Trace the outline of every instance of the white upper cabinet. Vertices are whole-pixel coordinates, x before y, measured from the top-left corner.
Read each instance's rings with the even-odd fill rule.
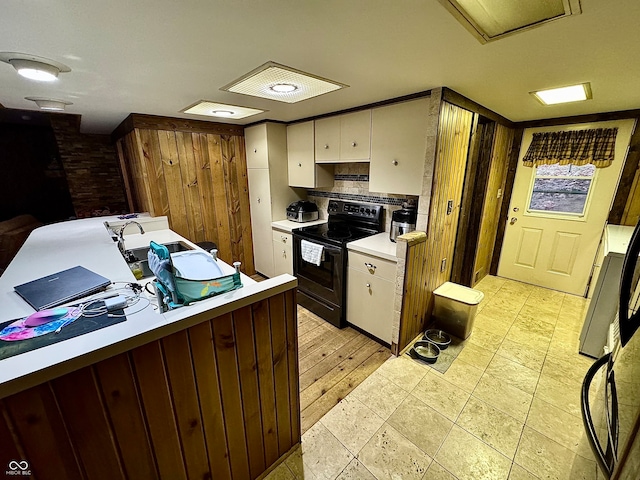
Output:
[[[426,135],[429,101],[428,97],[415,100],[376,108],[372,110],[370,180],[368,190],[372,192],[420,195],[422,189],[423,171],[426,149]]]
[[[288,179],[289,186],[310,188],[332,186],[333,184],[333,166],[315,165],[314,133],[314,121],[309,121],[287,126]]]
[[[343,115],[340,116],[340,161],[369,161],[371,154],[371,109]]]
[[[339,162],[340,158],[340,116],[336,116],[315,120],[315,154],[317,163],[328,162]]]
[[[247,163],[247,168],[269,168],[268,157],[267,128],[265,124],[255,126],[245,129],[245,143]]]
[[[371,109],[357,112],[320,119],[315,121],[315,163],[363,162],[368,162],[370,157],[371,131]]]

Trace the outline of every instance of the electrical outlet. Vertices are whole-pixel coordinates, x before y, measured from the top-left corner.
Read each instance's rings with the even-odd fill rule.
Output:
[[[441,263],[440,272],[444,272],[446,268],[446,264],[447,260],[448,259],[444,258],[441,261]]]
[[[453,200],[448,200],[447,205],[447,209],[446,214],[449,215],[452,213],[454,204]]]

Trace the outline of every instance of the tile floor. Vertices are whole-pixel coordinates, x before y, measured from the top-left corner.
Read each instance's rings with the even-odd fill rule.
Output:
[[[577,353],[579,335],[588,300],[496,277],[485,277],[476,288],[484,292],[485,298],[479,307],[473,333],[465,347],[444,375],[405,356],[388,360],[303,435],[302,445],[268,476],[268,480],[335,479],[467,480],[597,479],[597,467],[584,437],[579,408],[580,381],[593,361]]]

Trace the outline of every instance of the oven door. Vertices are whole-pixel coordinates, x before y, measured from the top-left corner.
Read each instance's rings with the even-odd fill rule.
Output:
[[[315,243],[322,244],[324,248],[320,266],[302,260],[301,243],[302,237],[294,233],[293,251],[294,273],[298,280],[298,303],[336,326],[342,328],[343,324],[345,262],[346,258],[342,247],[326,244],[310,239],[306,239]]]

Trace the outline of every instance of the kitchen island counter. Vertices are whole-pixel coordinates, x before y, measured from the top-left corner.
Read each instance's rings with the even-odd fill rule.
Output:
[[[163,314],[141,301],[125,310],[127,321],[0,361],[0,408],[6,413],[0,419],[0,436],[12,432],[0,459],[6,466],[10,460],[26,460],[37,478],[204,478],[257,477],[300,440],[295,294],[296,278],[286,274],[258,283],[242,274],[243,287]],[[102,222],[106,220],[116,227],[117,217],[64,222],[35,229],[0,279],[1,322],[23,317],[35,311],[13,291],[14,286],[79,264],[112,280],[117,288],[136,281]],[[166,218],[143,217],[136,219],[146,230],[142,235],[134,225],[126,228],[125,248],[145,247],[151,239],[159,243],[182,241],[197,249],[195,245],[167,228]],[[234,273],[234,268],[219,259],[224,274]]]

